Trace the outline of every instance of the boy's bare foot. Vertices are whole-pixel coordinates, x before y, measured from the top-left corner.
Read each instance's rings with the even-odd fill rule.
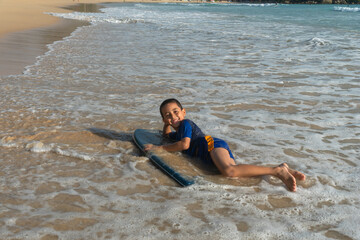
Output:
[[[306,176],[302,173],[298,171],[294,170],[290,168],[289,167],[286,163],[283,163],[279,166],[285,166],[288,170],[291,175],[292,175],[298,180],[302,181],[306,179]]]
[[[295,192],[296,190],[296,180],[294,176],[289,172],[287,165],[283,164],[282,164],[275,168],[276,173],[275,176],[276,176],[286,185],[289,190]]]

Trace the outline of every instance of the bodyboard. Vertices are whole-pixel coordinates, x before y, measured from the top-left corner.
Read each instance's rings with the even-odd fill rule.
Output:
[[[150,159],[152,163],[160,169],[170,177],[177,182],[183,187],[191,185],[195,183],[195,181],[189,177],[185,176],[174,169],[170,165],[170,164],[163,161],[162,157],[153,152],[145,152],[143,147],[147,144],[160,145],[164,144],[164,139],[160,131],[158,130],[136,129],[133,135],[133,139],[136,144],[146,156]]]

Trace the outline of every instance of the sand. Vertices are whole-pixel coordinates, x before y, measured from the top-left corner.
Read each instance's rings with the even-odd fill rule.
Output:
[[[30,1],[26,0],[0,0],[0,76],[16,74],[21,74],[26,66],[33,64],[36,60],[36,57],[45,53],[47,49],[46,45],[70,35],[78,26],[88,23],[72,20],[65,20],[46,14],[46,12],[69,12],[73,10],[80,11],[97,11],[102,1],[98,0],[88,0],[84,1],[78,0],[34,0]],[[123,0],[113,0],[110,2],[126,2]],[[157,2],[146,0],[142,1],[140,0],[137,2]],[[165,1],[168,2],[176,2],[176,0]]]

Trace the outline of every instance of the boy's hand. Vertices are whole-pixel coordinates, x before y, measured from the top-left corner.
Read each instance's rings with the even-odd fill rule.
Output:
[[[158,147],[152,144],[145,144],[144,147],[144,151],[148,152],[149,151],[156,150],[154,149]]]

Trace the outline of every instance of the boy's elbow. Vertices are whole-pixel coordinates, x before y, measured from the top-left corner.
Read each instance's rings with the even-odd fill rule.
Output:
[[[184,142],[183,141],[181,145],[182,151],[188,150],[190,146],[190,143]]]

